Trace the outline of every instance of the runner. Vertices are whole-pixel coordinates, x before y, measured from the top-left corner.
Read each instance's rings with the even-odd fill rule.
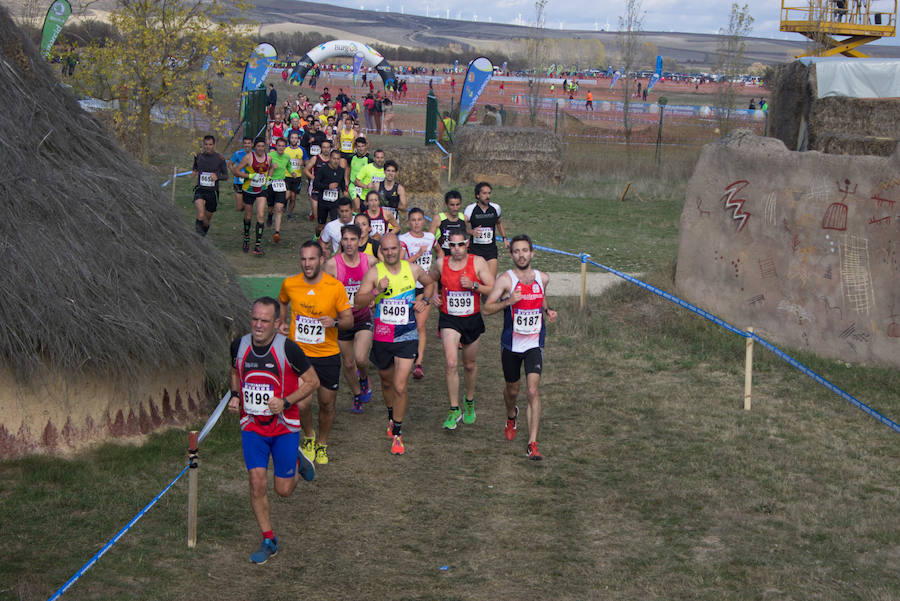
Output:
[[[415,207],[409,210],[408,221],[409,231],[399,236],[405,252],[405,259],[420,266],[425,272],[429,271],[432,263],[432,251],[435,245],[435,235],[424,231],[425,219],[424,212],[419,208]],[[422,363],[427,338],[426,333],[426,326],[432,305],[427,304],[421,312],[416,314],[418,337],[418,353],[412,374],[414,379],[420,379],[424,378]],[[416,288],[416,300],[420,300],[424,295],[424,287],[417,283]]]
[[[406,453],[402,438],[402,423],[408,403],[408,380],[418,353],[417,331],[410,314],[411,309],[420,312],[424,309],[425,300],[415,301],[415,281],[425,286],[425,297],[431,296],[433,289],[433,281],[430,275],[418,266],[402,260],[401,245],[396,234],[387,234],[382,240],[381,251],[385,259],[366,272],[355,299],[355,308],[367,307],[375,301],[373,345],[370,358],[379,371],[381,385],[388,416],[388,434],[392,439],[391,454],[400,455]]]
[[[441,293],[432,297],[432,303],[440,308],[438,327],[445,356],[447,389],[450,403],[450,410],[443,424],[444,429],[454,430],[461,418],[465,424],[473,424],[476,418],[475,409],[475,392],[477,373],[477,363],[478,339],[485,329],[480,310],[481,296],[489,294],[494,284],[494,278],[484,258],[468,254],[466,236],[460,232],[452,232],[449,237],[450,254],[431,266],[430,275],[441,284]],[[459,406],[458,353],[461,344],[466,394],[463,414]]]
[[[253,146],[253,139],[249,137],[244,137],[242,141],[242,147],[233,153],[228,162],[229,171],[233,172],[234,169],[248,153],[252,152]],[[235,196],[235,207],[238,212],[245,211],[245,221],[250,220],[250,209],[245,207],[243,199],[243,187],[244,179],[240,177],[234,177],[233,184],[233,188]]]
[[[355,142],[355,152],[350,161],[350,167],[347,185],[350,196],[353,201],[353,207],[355,212],[359,212],[365,193],[367,189],[356,186],[355,181],[360,171],[367,165],[373,161],[372,157],[368,153],[368,140],[363,137],[358,137]]]
[[[256,240],[254,248],[254,255],[261,256],[263,252],[261,247],[265,221],[267,204],[266,182],[271,172],[272,166],[266,148],[266,142],[264,138],[257,138],[254,142],[253,151],[246,155],[237,166],[232,169],[233,174],[244,179],[242,196],[245,204],[245,211],[243,225],[243,252],[249,252],[249,246],[251,221],[246,208],[248,204],[252,206],[256,213]]]
[[[215,138],[211,135],[206,135],[203,140],[203,149],[202,153],[194,157],[192,176],[196,178],[197,183],[194,189],[194,202],[197,212],[197,217],[195,223],[195,232],[204,237],[208,232],[212,216],[217,209],[219,190],[219,180],[225,180],[228,176],[228,168],[225,158],[215,150]]]
[[[341,244],[343,227],[353,223],[352,203],[348,197],[345,196],[338,199],[337,204],[337,211],[338,217],[325,225],[320,236],[319,241],[323,248],[326,257],[338,252]]]
[[[358,187],[363,189],[358,192],[361,199],[364,199],[368,190],[377,190],[378,184],[384,180],[384,175],[385,155],[384,151],[379,149],[373,153],[373,162],[364,166],[358,173],[356,179],[352,182]]]
[[[539,390],[546,333],[545,314],[547,323],[554,323],[558,313],[550,308],[546,296],[549,275],[532,268],[533,245],[528,235],[517,235],[511,240],[510,251],[514,267],[499,276],[485,303],[484,314],[489,315],[504,310],[504,323],[501,338],[501,360],[505,381],[504,398],[507,411],[506,437],[510,442],[516,437],[518,410],[516,402],[520,386],[521,369],[523,364],[526,376],[528,406],[527,417],[529,436],[526,453],[530,459],[541,460],[542,456],[538,450],[537,437],[542,408]]]
[[[346,193],[345,182],[345,175],[346,163],[341,157],[341,153],[336,150],[331,150],[327,164],[319,166],[316,170],[312,185],[314,197],[318,200],[316,234],[320,235],[325,224],[329,221],[337,218],[337,200]]]
[[[261,565],[278,552],[278,542],[271,523],[267,490],[267,471],[270,454],[274,468],[274,489],[279,496],[289,497],[295,489],[300,475],[308,481],[315,477],[315,466],[298,452],[300,424],[298,404],[309,397],[319,384],[315,371],[301,349],[275,330],[280,317],[280,305],[272,297],[261,297],[254,302],[251,314],[251,332],[231,343],[231,398],[228,404],[229,411],[240,414],[241,433],[243,454],[249,477],[251,506],[263,536],[262,546],[250,556],[250,561]]]
[[[469,226],[465,214],[461,211],[462,201],[461,194],[456,190],[449,190],[444,197],[447,211],[438,213],[432,220],[431,233],[437,237],[437,259],[442,259],[444,255],[449,253],[449,234],[457,231],[469,236]]]
[[[289,221],[293,220],[293,212],[295,208],[296,196],[300,189],[302,180],[303,168],[307,158],[306,152],[299,144],[300,135],[295,131],[291,131],[288,135],[289,146],[285,149],[285,153],[289,158],[289,165],[287,175],[285,181],[287,188],[287,217]],[[299,124],[299,119],[296,120]]]
[[[363,213],[369,218],[371,231],[370,236],[374,239],[380,241],[387,232],[400,228],[395,218],[381,206],[378,193],[374,190],[370,190],[365,197],[365,203],[366,209]]]
[[[339,384],[341,364],[337,339],[337,329],[352,329],[354,319],[344,286],[333,277],[323,272],[324,259],[321,246],[316,241],[308,240],[301,245],[300,252],[302,273],[285,279],[282,284],[279,299],[284,316],[290,314],[290,337],[299,344],[315,369],[319,380],[317,396],[319,409],[318,418],[318,442],[312,422],[312,397],[308,397],[300,403],[300,418],[304,433],[301,449],[307,458],[321,464],[328,464],[327,441],[334,419],[335,401]]]
[[[377,189],[381,205],[393,216],[395,220],[399,223],[400,215],[406,211],[406,194],[404,186],[395,180],[400,168],[394,160],[389,160],[384,163],[384,180],[378,184]]]
[[[372,392],[368,377],[368,358],[373,338],[373,324],[371,310],[368,306],[353,310],[353,327],[349,330],[338,332],[338,344],[340,348],[344,375],[353,395],[353,402],[350,412],[356,414],[362,413],[364,404],[371,400]],[[341,227],[340,252],[336,254],[325,263],[325,272],[342,282],[352,305],[365,273],[377,263],[376,258],[359,252],[359,240],[361,233],[359,226],[349,224]]]
[[[355,128],[352,119],[346,115],[342,122],[342,126],[337,135],[339,142],[339,148],[342,156],[349,164],[355,154],[355,144],[359,134]]]
[[[308,197],[310,205],[309,220],[314,221],[316,217],[316,208],[317,204],[311,193],[312,191],[311,185],[314,175],[315,167],[320,164],[328,161],[328,154],[331,149],[331,143],[328,141],[328,148],[323,161],[319,159],[322,152],[322,146],[327,140],[326,136],[319,128],[319,120],[311,117],[304,134],[301,138],[300,146],[306,150],[306,165],[303,170],[309,184]]]
[[[309,158],[304,169],[304,174],[307,178],[309,184],[308,191],[311,209],[310,216],[310,220],[317,221],[318,211],[318,197],[314,191],[313,184],[316,172],[330,161],[331,149],[331,142],[326,139],[319,144],[311,147],[319,151],[315,154],[310,153]]]
[[[286,176],[291,164],[291,158],[286,152],[286,141],[282,138],[278,138],[275,143],[275,150],[269,153],[269,157],[272,167],[268,189],[268,195],[267,199],[270,210],[274,207],[274,227],[273,242],[277,244],[280,240],[280,229],[284,208],[287,202],[287,191]]]
[[[498,260],[495,231],[503,236],[507,251],[509,247],[509,242],[506,238],[505,230],[501,219],[501,210],[499,205],[490,201],[493,187],[487,182],[481,182],[475,185],[476,202],[469,205],[465,208],[464,213],[472,229],[470,240],[470,253],[483,257],[487,262],[493,276],[496,277]]]
[[[359,242],[359,249],[361,253],[367,254],[381,260],[380,249],[380,245],[379,241],[370,238],[371,226],[371,220],[365,212],[355,215],[354,219],[354,223],[360,227],[361,231],[361,236]]]

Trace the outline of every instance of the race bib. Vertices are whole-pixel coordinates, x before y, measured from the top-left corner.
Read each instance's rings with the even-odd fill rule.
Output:
[[[398,215],[398,211],[395,209],[391,207],[384,207],[384,211],[385,211],[391,215],[392,217],[396,219]]]
[[[325,329],[321,322],[315,319],[304,316],[296,315],[294,337],[296,342],[308,344],[319,344],[325,342]]]
[[[272,190],[276,192],[286,192],[286,185],[284,180],[278,179],[280,180],[272,180],[271,182]]]
[[[253,175],[251,179],[251,188],[263,188],[265,184],[266,178],[266,174],[258,173]]]
[[[290,161],[290,167],[291,171],[296,171],[300,169],[301,165],[301,160],[296,158],[291,158]]]
[[[542,324],[542,314],[541,309],[529,309],[527,310],[516,310],[513,319],[513,326],[514,332],[524,335],[534,335],[540,333]]]
[[[385,299],[381,301],[381,308],[380,319],[383,323],[391,325],[407,325],[409,322],[409,303],[404,299]]]
[[[355,296],[359,289],[360,285],[359,282],[355,284],[351,284],[345,285],[345,289],[348,296],[349,301],[352,307],[354,304]]]
[[[448,314],[452,316],[471,316],[474,312],[474,294],[470,291],[446,291],[447,299],[447,304]]]
[[[384,234],[386,230],[386,223],[382,220],[375,221],[370,222],[372,234]]]
[[[311,157],[312,156],[317,156],[321,153],[321,149],[319,145],[311,145],[309,149]]]
[[[426,251],[414,261],[424,270],[427,271],[430,269],[432,261],[432,255],[431,251]]]
[[[372,177],[372,183],[378,184],[384,181],[384,176],[377,176],[377,175]]]
[[[341,143],[341,151],[347,153],[352,152],[352,144],[353,146],[352,140],[343,140]]]
[[[331,202],[337,201],[340,192],[336,189],[327,189],[323,191],[322,197],[324,201]]]
[[[244,383],[242,390],[244,413],[252,415],[257,415],[270,416],[272,414],[268,407],[268,402],[275,395],[271,385],[255,383]]]
[[[473,242],[476,244],[491,244],[493,241],[493,229],[489,228],[479,227],[474,229],[473,236]]]
[[[215,175],[211,172],[201,172],[199,176],[199,185],[203,187],[215,187],[215,181],[213,177]]]

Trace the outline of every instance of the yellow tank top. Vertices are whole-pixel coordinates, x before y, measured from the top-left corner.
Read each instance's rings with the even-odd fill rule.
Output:
[[[412,306],[415,299],[416,282],[409,263],[401,260],[399,274],[392,274],[384,263],[377,263],[376,267],[379,281],[386,276],[389,281],[388,288],[375,298],[374,329],[374,340],[381,342],[399,342],[417,339],[416,321]]]
[[[355,139],[356,137],[353,130],[346,131],[341,128],[340,135],[340,151],[343,153],[350,153],[355,152]]]

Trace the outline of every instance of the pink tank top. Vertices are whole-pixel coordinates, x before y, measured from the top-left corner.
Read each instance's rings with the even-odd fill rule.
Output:
[[[355,296],[359,289],[362,280],[368,269],[368,260],[366,255],[360,253],[358,266],[350,267],[344,262],[342,253],[337,253],[335,256],[337,279],[344,284],[351,305],[354,304]],[[370,308],[367,307],[360,309],[353,308],[354,323],[358,325],[363,322],[371,320],[371,313]]]

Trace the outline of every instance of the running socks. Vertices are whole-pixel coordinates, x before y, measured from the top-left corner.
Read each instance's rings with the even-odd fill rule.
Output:
[[[274,532],[273,530],[269,530],[262,533],[263,538],[266,539],[274,539]]]
[[[394,436],[398,436],[402,435],[402,422],[398,421],[393,421],[393,426],[392,433]]]
[[[264,224],[257,222],[256,227],[256,245],[260,247],[262,239],[264,228]]]
[[[245,240],[249,240],[250,235],[250,231],[252,223],[251,221],[244,221],[243,224],[243,236]]]
[[[387,407],[388,417],[390,421],[393,421],[393,408],[391,407]]]

